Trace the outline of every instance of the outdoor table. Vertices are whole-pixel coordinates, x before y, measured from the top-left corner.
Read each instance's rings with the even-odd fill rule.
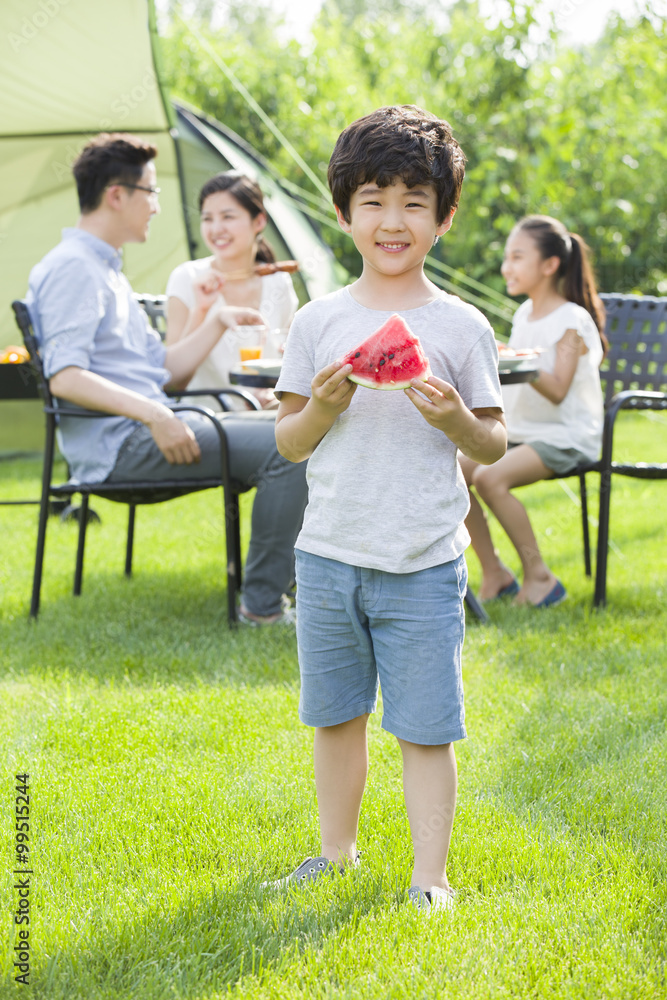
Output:
[[[247,368],[232,369],[229,374],[231,383],[243,387],[271,389],[276,387],[279,375],[250,371],[252,362],[247,362]],[[499,378],[501,385],[509,385],[528,382],[535,380],[538,374],[538,368],[528,368],[517,370],[506,369],[501,366],[499,370]],[[279,366],[280,362],[276,360],[275,365]]]
[[[253,388],[275,388],[279,375],[249,371],[253,362],[248,362],[246,369],[232,369],[229,374],[231,382],[236,385]],[[501,385],[508,385],[524,383],[534,381],[538,375],[538,369],[530,367],[521,368],[517,370],[502,368],[502,360],[499,365],[499,378]],[[482,622],[489,622],[488,615],[472,590],[468,587],[465,597],[465,602],[470,611]],[[280,361],[275,361],[276,366],[280,366]]]
[[[32,366],[26,363],[2,363],[0,367],[0,402],[14,400],[27,400],[39,398],[38,386]],[[32,500],[7,500],[1,499],[0,506],[39,505],[40,501],[36,499]]]
[[[0,364],[0,401],[8,400],[39,399],[39,393],[36,378],[32,366],[26,363],[14,364]]]

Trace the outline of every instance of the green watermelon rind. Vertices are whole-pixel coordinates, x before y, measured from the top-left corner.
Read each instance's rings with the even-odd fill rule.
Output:
[[[383,391],[392,391],[403,390],[411,386],[412,378],[423,378],[425,381],[431,373],[429,366],[423,376],[412,376],[411,379],[391,383],[383,384],[368,380],[361,376],[351,373],[346,377],[351,381],[363,387]]]

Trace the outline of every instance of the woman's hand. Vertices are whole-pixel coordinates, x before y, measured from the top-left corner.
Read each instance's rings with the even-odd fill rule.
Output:
[[[229,306],[221,300],[216,307],[209,314],[209,316],[216,316],[225,327],[232,329],[239,325],[252,325],[265,326],[264,319],[258,310],[249,307],[239,306]]]
[[[218,298],[221,293],[225,283],[223,275],[211,269],[209,269],[196,277],[193,283],[193,288],[195,296],[195,309],[199,310],[202,314],[206,314]]]
[[[270,389],[260,388],[255,388],[257,389],[250,390],[260,403],[263,409],[277,409],[279,404],[274,392]]]

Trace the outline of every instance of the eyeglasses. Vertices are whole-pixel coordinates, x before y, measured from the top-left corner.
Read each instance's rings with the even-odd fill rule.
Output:
[[[118,182],[118,186],[123,186],[127,188],[141,190],[147,192],[152,195],[157,196],[161,193],[161,188],[157,187],[151,187],[121,182]]]

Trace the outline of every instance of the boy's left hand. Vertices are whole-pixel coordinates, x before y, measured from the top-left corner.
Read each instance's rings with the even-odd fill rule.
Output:
[[[413,379],[410,388],[403,390],[428,423],[446,433],[454,431],[467,409],[456,389],[451,384],[431,374],[426,380]]]

